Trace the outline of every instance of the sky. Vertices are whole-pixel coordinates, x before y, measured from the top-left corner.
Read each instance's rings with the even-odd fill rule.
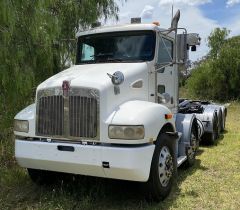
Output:
[[[197,48],[197,52],[192,52],[190,58],[190,59],[194,61],[198,59],[207,54],[208,50],[207,43],[207,38],[213,29],[217,27],[225,27],[231,31],[230,36],[240,35],[240,0],[125,0],[115,0],[119,6],[119,21],[117,22],[113,20],[105,24],[123,24],[130,23],[131,17],[141,17],[143,23],[150,23],[154,21],[159,21],[162,28],[169,28],[171,23],[172,11],[172,4],[174,4],[174,14],[179,8],[181,12],[181,17],[179,23],[179,27],[184,27],[188,29],[188,33],[199,33],[202,39],[201,46]]]

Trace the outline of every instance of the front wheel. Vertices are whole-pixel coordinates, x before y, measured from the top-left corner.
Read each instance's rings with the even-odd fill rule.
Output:
[[[167,196],[168,196],[171,190],[173,183],[174,175],[176,171],[176,162],[174,150],[174,141],[176,141],[166,134],[160,134],[160,135],[156,143],[156,145],[155,149],[151,166],[150,176],[148,181],[146,184],[148,195],[152,200],[158,201],[162,200]]]
[[[186,149],[186,153],[187,159],[184,164],[186,167],[190,167],[194,165],[195,161],[196,155],[199,145],[198,137],[196,127],[193,125],[192,125],[190,137],[190,146]]]

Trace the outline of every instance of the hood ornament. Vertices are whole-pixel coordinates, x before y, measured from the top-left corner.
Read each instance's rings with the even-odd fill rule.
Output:
[[[123,72],[117,71],[112,75],[108,73],[107,74],[111,80],[114,86],[114,94],[116,95],[120,94],[120,89],[119,85],[123,83],[124,81],[124,74],[122,73]]]
[[[116,86],[122,84],[124,80],[124,74],[122,72],[118,71],[117,71],[112,75],[108,73],[107,74],[111,80],[114,86],[115,85]]]
[[[67,97],[69,94],[70,86],[70,82],[66,80],[64,80],[62,84],[63,96]]]

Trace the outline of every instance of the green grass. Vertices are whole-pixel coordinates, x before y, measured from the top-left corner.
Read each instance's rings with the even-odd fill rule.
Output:
[[[104,179],[78,176],[76,177],[68,176],[61,182],[52,186],[39,187],[31,182],[27,174],[25,169],[18,167],[13,158],[13,141],[10,133],[0,140],[0,209],[95,209],[147,209],[151,210],[158,209],[240,209],[240,109],[240,103],[233,103],[229,108],[225,133],[221,136],[216,145],[210,147],[205,146],[201,146],[197,157],[196,163],[192,168],[179,170],[175,186],[168,198],[162,202],[158,203],[149,203],[145,201],[143,196],[139,193],[139,185],[136,183]]]

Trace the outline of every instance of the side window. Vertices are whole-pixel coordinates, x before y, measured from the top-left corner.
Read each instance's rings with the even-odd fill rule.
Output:
[[[173,42],[169,40],[162,37],[160,37],[158,53],[158,59],[157,63],[160,64],[166,64],[172,62],[173,56]]]
[[[94,55],[95,51],[93,47],[89,45],[85,44],[83,44],[82,47],[82,52],[81,61],[87,61],[92,60],[94,59]]]

